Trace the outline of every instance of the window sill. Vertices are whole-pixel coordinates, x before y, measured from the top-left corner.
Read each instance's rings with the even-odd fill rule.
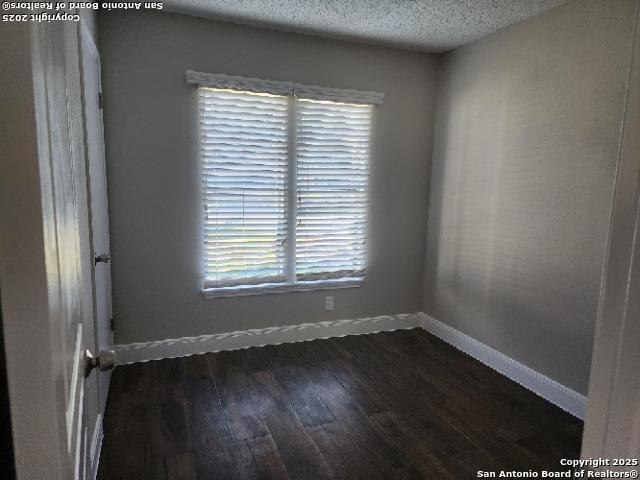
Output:
[[[303,291],[326,290],[335,289],[356,288],[361,287],[364,282],[364,277],[349,278],[314,281],[306,281],[294,283],[272,283],[244,286],[223,287],[211,288],[203,288],[202,293],[205,299],[248,296]]]

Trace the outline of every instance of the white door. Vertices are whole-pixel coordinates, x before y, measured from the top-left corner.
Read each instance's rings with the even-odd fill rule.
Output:
[[[3,73],[0,77],[1,116],[0,121],[0,150],[3,154],[0,164],[0,278],[11,417],[18,479],[85,480],[91,470],[90,460],[93,426],[89,421],[97,410],[96,374],[86,368],[91,363],[84,352],[94,348],[94,315],[84,134],[81,92],[78,24],[74,22],[28,23],[0,28],[0,51]]]
[[[111,327],[112,309],[110,256],[107,189],[104,147],[102,109],[100,104],[101,88],[100,58],[94,41],[83,22],[81,28],[81,55],[83,90],[83,99],[87,160],[88,189],[91,247],[94,308],[95,316],[95,345],[96,351],[112,350],[113,346],[113,337]],[[110,371],[99,371],[98,378],[99,415],[103,415],[106,404],[111,373]]]
[[[94,410],[97,401],[95,389],[87,388],[87,376],[85,370],[85,351],[92,348],[93,318],[89,271],[88,232],[86,191],[82,189],[86,182],[83,127],[81,104],[79,97],[80,85],[78,27],[67,22],[53,23],[46,27],[33,27],[34,55],[41,55],[44,82],[42,114],[46,114],[46,122],[37,125],[39,136],[48,138],[49,150],[42,149],[40,163],[42,187],[43,221],[45,232],[45,247],[51,249],[46,268],[53,278],[49,285],[49,295],[51,299],[50,321],[59,326],[59,340],[53,342],[61,352],[53,351],[52,361],[60,362],[64,379],[65,433],[72,479],[86,479],[88,452],[88,427],[85,423],[88,410]]]

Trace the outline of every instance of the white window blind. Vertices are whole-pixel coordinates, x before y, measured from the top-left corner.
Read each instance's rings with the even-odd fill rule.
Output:
[[[298,280],[319,280],[359,276],[364,276],[366,267],[367,198],[368,178],[369,140],[371,106],[299,99],[297,103],[297,187],[298,191],[296,237],[296,271]]]
[[[220,289],[225,292],[230,288],[293,285],[302,289],[327,281],[356,281],[366,274],[369,145],[372,105],[382,103],[381,93],[336,89],[187,71],[187,81],[199,86],[201,152],[204,202],[204,264],[205,288]]]
[[[285,256],[287,188],[288,140],[287,132],[288,100],[286,96],[199,88],[202,172],[204,201],[204,270],[206,287],[217,287],[285,281]]]

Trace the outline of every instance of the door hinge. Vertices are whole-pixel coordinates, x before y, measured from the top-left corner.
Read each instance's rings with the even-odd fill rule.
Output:
[[[98,263],[104,263],[109,264],[110,262],[110,255],[108,254],[101,254],[99,255],[95,255],[94,258],[94,266],[97,266]]]
[[[115,331],[115,322],[114,318],[111,318],[109,322],[110,329],[112,332]]]
[[[101,91],[98,95],[98,103],[99,109],[103,109],[104,107],[103,93]]]

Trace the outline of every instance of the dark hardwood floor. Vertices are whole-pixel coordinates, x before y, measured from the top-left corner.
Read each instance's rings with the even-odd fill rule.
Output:
[[[102,480],[133,479],[169,480],[246,478],[251,479],[365,479],[476,478],[476,471],[545,469],[559,469],[559,458],[578,458],[582,422],[422,330],[415,329],[224,352],[122,366],[115,369],[105,420],[105,431],[100,470]]]

